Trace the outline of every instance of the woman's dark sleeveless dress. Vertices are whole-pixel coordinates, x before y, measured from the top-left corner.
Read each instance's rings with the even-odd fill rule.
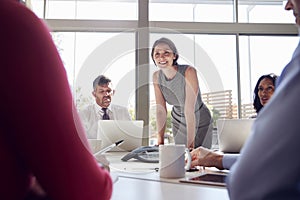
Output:
[[[187,138],[186,123],[186,119],[184,114],[185,96],[185,88],[186,84],[185,77],[185,72],[188,66],[186,65],[178,65],[178,70],[174,78],[169,81],[160,69],[159,76],[159,86],[165,99],[167,103],[173,106],[171,113],[172,119],[172,130],[176,144],[186,144]],[[212,120],[211,115],[209,110],[203,102],[201,96],[200,89],[199,89],[196,103],[195,108],[196,123],[195,132],[195,148],[199,146],[203,146],[211,149],[212,139]]]

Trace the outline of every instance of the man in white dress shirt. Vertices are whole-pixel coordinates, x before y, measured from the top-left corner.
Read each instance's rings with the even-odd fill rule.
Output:
[[[100,120],[131,120],[131,117],[128,111],[128,109],[122,106],[111,104],[112,98],[115,91],[113,89],[111,80],[107,76],[101,75],[94,80],[93,85],[93,91],[92,93],[95,98],[95,103],[88,106],[79,112],[80,117],[82,121],[84,127],[87,133],[87,137],[90,139],[94,139],[97,138],[97,134],[98,122]]]

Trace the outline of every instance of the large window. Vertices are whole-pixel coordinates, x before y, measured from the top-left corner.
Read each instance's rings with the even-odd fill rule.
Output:
[[[221,2],[222,1],[215,1],[211,0],[199,1],[184,0],[180,1],[150,1],[149,10],[149,17],[150,21],[175,21],[198,22],[234,22],[233,1],[230,0]]]
[[[256,0],[252,1],[246,0],[239,0],[239,4],[238,11],[239,22],[260,23],[291,23],[294,19],[292,12],[288,13],[284,9],[284,7],[287,1],[283,0]]]
[[[124,106],[133,111],[134,107],[135,77],[135,48],[134,33],[103,33],[63,32],[54,32],[52,35],[65,66],[70,84],[77,104],[77,108],[79,109],[88,104],[93,102],[92,92],[93,88],[92,85],[93,81],[98,75],[103,74],[109,77],[112,81],[116,92],[113,99],[113,103]]]
[[[290,23],[293,18],[292,13],[288,14],[284,10],[284,8],[286,1],[280,0],[239,0],[236,7],[234,0],[186,0],[173,0],[168,1],[164,0],[150,0],[149,13],[149,17],[150,21],[175,21],[198,22],[233,22],[238,21],[238,22],[261,23]],[[236,12],[238,15],[238,20],[237,17]]]
[[[116,94],[113,101],[127,107],[132,111],[133,119],[138,113],[149,114],[150,118],[145,118],[145,124],[149,126],[149,135],[156,133],[154,112],[155,103],[152,82],[152,74],[156,69],[150,57],[150,52],[141,56],[145,47],[140,37],[149,38],[147,48],[151,49],[153,42],[160,37],[167,37],[173,40],[179,51],[180,56],[179,63],[193,65],[197,70],[201,92],[206,95],[210,93],[221,91],[230,91],[232,114],[227,116],[233,118],[249,117],[241,115],[242,106],[252,103],[253,90],[257,80],[262,74],[275,73],[279,75],[282,69],[289,60],[297,44],[297,29],[294,25],[294,18],[292,12],[284,11],[285,1],[279,0],[156,0],[46,0],[26,0],[27,3],[39,17],[44,18],[52,30],[52,34],[65,66],[78,108],[83,106],[92,101],[92,82],[97,75],[104,74],[111,78],[116,88]],[[149,97],[149,102],[140,102],[138,91],[141,87]],[[141,76],[149,78],[149,87],[143,87],[140,83]],[[217,117],[221,116],[214,107],[210,106],[213,115]],[[146,105],[144,109],[136,109],[137,105]],[[149,32],[145,30],[143,26],[150,27]],[[139,67],[139,63],[146,64]]]
[[[31,0],[32,7],[37,14],[41,17],[43,16],[48,19],[81,19],[104,20],[137,20],[137,1],[133,0],[129,1],[125,1],[95,0],[43,0]]]
[[[240,39],[240,52],[241,72],[240,76],[241,80],[241,100],[242,104],[252,103],[253,99],[253,91],[258,79],[262,75],[273,73],[279,75],[284,67],[290,60],[293,52],[297,45],[298,41],[298,37],[262,36],[241,36]]]

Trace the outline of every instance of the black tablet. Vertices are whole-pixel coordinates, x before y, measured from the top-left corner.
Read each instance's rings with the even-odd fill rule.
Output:
[[[190,178],[180,179],[180,182],[188,183],[201,184],[211,185],[220,186],[226,186],[226,181],[225,181],[227,174],[221,173],[207,173],[194,177]]]

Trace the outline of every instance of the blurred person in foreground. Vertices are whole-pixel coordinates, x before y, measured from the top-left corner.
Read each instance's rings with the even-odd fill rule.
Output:
[[[109,200],[112,192],[112,181],[108,171],[104,169],[98,164],[91,153],[82,127],[74,105],[65,70],[61,60],[47,28],[37,16],[17,0],[0,0],[0,39],[1,73],[0,81],[1,87],[0,110],[0,150],[1,164],[0,169],[2,173],[0,187],[1,199],[9,200],[30,199],[76,200]]]
[[[226,181],[230,199],[236,200],[253,199],[257,200],[266,199],[278,200],[293,199],[300,199],[300,161],[299,157],[300,147],[300,136],[299,132],[300,128],[300,108],[299,104],[300,100],[300,44],[298,44],[291,60],[283,70],[276,83],[276,89],[270,101],[259,114],[252,127],[252,131],[237,160],[232,166]],[[300,26],[300,0],[288,0],[285,6],[285,10],[292,10],[296,20],[296,24]],[[193,156],[196,156],[198,150],[194,150]]]

